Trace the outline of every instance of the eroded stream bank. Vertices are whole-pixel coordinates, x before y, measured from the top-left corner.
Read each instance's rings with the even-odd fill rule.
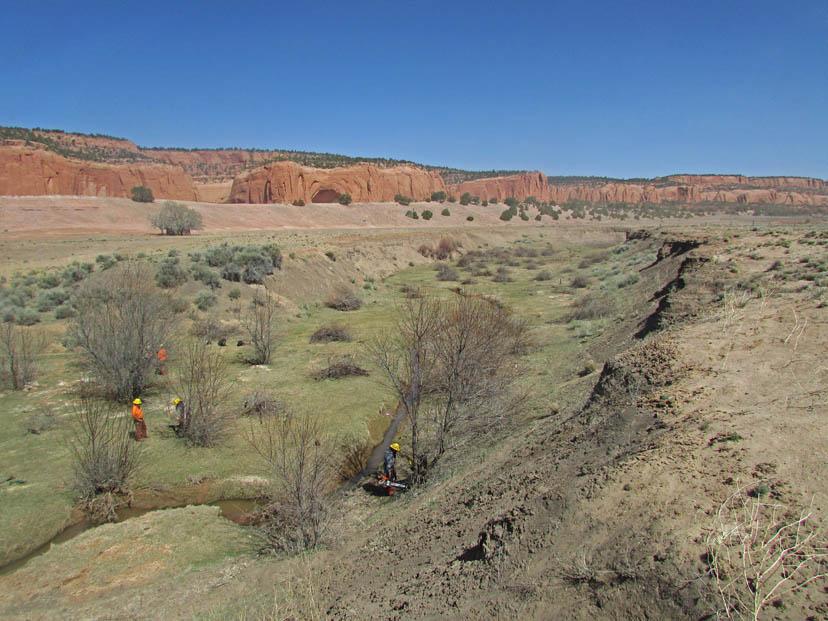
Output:
[[[6,575],[14,572],[24,566],[32,559],[48,552],[54,545],[64,543],[71,540],[90,529],[98,527],[103,524],[92,523],[87,517],[73,523],[61,531],[47,542],[36,548],[19,559],[15,560],[0,568],[0,575]],[[237,524],[246,525],[249,521],[249,516],[259,507],[259,501],[250,499],[226,499],[205,503],[201,503],[197,506],[211,506],[218,507],[222,517]],[[124,507],[117,511],[117,518],[114,523],[121,523],[150,513],[185,507],[196,503],[180,502],[182,503],[151,507],[146,506],[134,507]]]

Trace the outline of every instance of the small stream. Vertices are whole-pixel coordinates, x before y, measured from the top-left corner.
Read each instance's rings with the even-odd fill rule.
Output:
[[[57,534],[50,540],[18,559],[0,567],[0,576],[10,574],[24,566],[32,559],[49,551],[53,545],[65,543],[88,530],[102,525],[84,519],[69,526]],[[206,503],[200,506],[214,506],[219,507],[221,516],[235,523],[242,523],[245,517],[255,510],[259,505],[257,501],[246,499],[230,499]],[[146,508],[125,507],[118,511],[116,523],[123,522],[153,512],[189,506],[186,504],[162,507]]]
[[[221,516],[236,523],[244,523],[244,518],[257,509],[259,505],[256,500],[242,499],[231,499],[204,503],[190,503],[172,504],[162,507],[145,508],[127,507],[118,510],[116,524],[156,511],[160,511],[192,505],[197,506],[202,505],[219,507]],[[49,551],[53,545],[64,543],[76,537],[87,530],[101,525],[85,519],[68,526],[51,539],[20,558],[0,567],[0,576],[11,574],[25,565],[32,559]],[[405,415],[405,409],[399,404],[393,418],[381,441],[373,449],[365,469],[342,486],[346,488],[356,486],[360,480],[376,471],[382,465],[385,448],[392,442]]]

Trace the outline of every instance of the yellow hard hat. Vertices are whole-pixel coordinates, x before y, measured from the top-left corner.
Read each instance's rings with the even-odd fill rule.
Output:
[[[391,443],[389,448],[395,451],[395,452],[399,452],[401,449],[401,447],[399,443],[395,442],[393,443]]]
[[[142,404],[142,400],[140,398],[136,398],[133,400],[133,404],[137,405],[141,405]]]
[[[178,405],[181,401],[181,399],[177,397],[173,399],[172,402],[173,405]]]

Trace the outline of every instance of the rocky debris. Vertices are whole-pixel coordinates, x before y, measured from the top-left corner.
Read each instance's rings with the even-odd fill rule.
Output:
[[[25,196],[50,195],[68,195],[130,198],[132,188],[136,186],[149,187],[156,198],[195,200],[196,196],[193,180],[181,168],[159,164],[130,163],[126,164],[107,164],[66,158],[42,148],[0,145],[0,195]]]
[[[336,202],[340,194],[349,194],[354,202],[391,202],[398,193],[418,200],[429,198],[434,191],[445,191],[445,185],[439,174],[411,166],[402,166],[383,168],[369,164],[364,164],[326,169],[306,167],[292,162],[276,162],[242,174],[235,178],[228,201],[232,203],[291,203],[302,199],[307,204],[314,202]]]

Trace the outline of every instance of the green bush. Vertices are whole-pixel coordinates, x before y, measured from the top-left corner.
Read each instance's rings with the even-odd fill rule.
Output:
[[[14,319],[15,323],[25,326],[35,325],[41,321],[40,317],[37,312],[36,312],[31,309],[23,308],[15,312]]]
[[[61,280],[59,274],[52,272],[43,275],[39,280],[39,284],[40,288],[44,289],[48,289],[56,287],[60,284]]]
[[[459,201],[461,205],[468,205],[471,203],[472,199],[472,195],[468,192],[464,192],[461,196]]]
[[[41,292],[38,296],[36,303],[36,307],[39,312],[47,312],[62,304],[68,300],[71,295],[65,290],[60,288],[57,288]]]
[[[425,220],[429,220],[433,217],[433,213],[429,210],[424,210],[422,213],[422,218]]]
[[[466,220],[470,222],[474,221],[474,216],[470,215],[468,216],[467,216]]]
[[[445,208],[441,211],[441,215],[444,216],[450,216],[451,214],[450,210],[447,208]]]
[[[162,288],[171,288],[176,287],[186,282],[188,278],[187,274],[180,265],[178,258],[173,257],[164,259],[161,263],[155,276],[155,280],[157,285]]]
[[[408,217],[412,219],[419,219],[419,216],[417,212],[413,210],[410,210],[405,213],[406,217]]]
[[[69,285],[83,281],[93,270],[94,266],[90,263],[85,263],[73,262],[62,271],[62,277],[64,284]]]
[[[517,212],[517,211],[514,207],[510,207],[510,208],[503,211],[499,216],[500,220],[505,221],[510,221]]]
[[[151,189],[147,187],[143,186],[134,186],[131,191],[131,197],[133,201],[138,202],[146,203],[150,203],[154,201],[154,197]]]
[[[338,202],[343,205],[348,205],[352,203],[352,198],[350,194],[346,193],[341,193],[338,199]]]
[[[436,191],[431,194],[431,200],[437,202],[443,202],[447,199],[447,195],[446,192],[442,191]]]
[[[183,205],[170,201],[165,201],[162,205],[161,210],[150,218],[151,224],[165,235],[189,235],[192,230],[197,230],[203,228],[202,216],[196,211]]]
[[[221,275],[223,279],[227,280],[231,282],[240,282],[242,278],[243,269],[235,263],[228,263],[222,267]]]
[[[293,206],[299,206],[297,207],[305,206],[305,201],[302,199],[296,199],[298,200],[294,200],[292,203]]]
[[[516,209],[519,203],[519,201],[514,197],[511,197],[511,196],[504,199],[504,204],[511,208]]]
[[[202,264],[196,264],[191,267],[191,273],[194,280],[201,282],[212,289],[216,289],[221,287],[219,273]]]
[[[113,256],[100,254],[96,256],[95,262],[99,265],[101,270],[105,270],[110,268],[115,265],[117,261]]]
[[[395,202],[404,206],[408,206],[413,200],[412,198],[401,194],[396,194],[394,197]]]
[[[217,296],[211,292],[207,291],[200,291],[195,299],[195,304],[199,310],[205,311],[209,309],[214,306],[217,302]]]
[[[76,313],[73,307],[69,304],[63,304],[55,309],[55,319],[64,319],[74,317]]]
[[[235,301],[241,298],[241,290],[237,287],[233,287],[228,293],[228,298],[231,300]]]

